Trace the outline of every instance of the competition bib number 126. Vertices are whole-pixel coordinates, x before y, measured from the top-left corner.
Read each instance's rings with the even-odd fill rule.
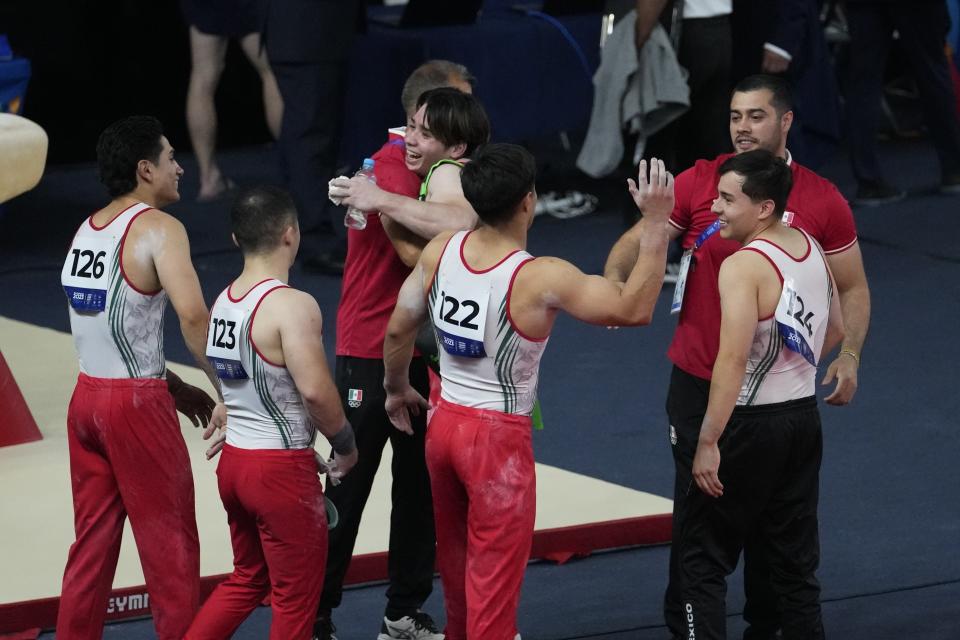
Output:
[[[441,344],[446,352],[455,356],[475,358],[482,358],[486,356],[483,341],[488,302],[488,296],[484,295],[477,299],[458,299],[441,291],[437,303],[434,307],[433,321]]]
[[[211,316],[208,332],[206,355],[218,377],[222,379],[247,379],[248,375],[241,362],[240,347],[242,340],[241,330],[244,317],[244,313],[238,309],[220,308]]]
[[[96,313],[104,310],[107,296],[108,278],[107,270],[108,252],[113,244],[109,239],[93,238],[80,238],[73,244],[62,269],[61,281],[70,304],[75,311]]]

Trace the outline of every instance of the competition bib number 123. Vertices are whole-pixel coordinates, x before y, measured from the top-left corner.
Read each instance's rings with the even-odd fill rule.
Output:
[[[218,377],[222,379],[247,379],[248,375],[241,362],[240,347],[242,340],[241,334],[244,317],[244,313],[238,309],[220,308],[211,317],[208,332],[206,355]]]

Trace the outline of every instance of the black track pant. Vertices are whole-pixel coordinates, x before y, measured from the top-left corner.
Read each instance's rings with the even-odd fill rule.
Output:
[[[681,596],[681,582],[676,541],[682,536],[687,506],[687,497],[693,485],[692,466],[701,424],[706,411],[709,395],[710,381],[689,374],[673,366],[666,408],[671,427],[671,439],[675,468],[674,510],[672,527],[674,544],[670,551],[669,579],[664,601],[664,613],[667,627],[675,638],[688,638]],[[754,536],[746,540],[744,546],[744,584],[746,599],[744,618],[749,625],[743,636],[743,640],[773,640],[780,625],[776,595],[770,583],[768,565],[755,531]]]
[[[413,436],[402,433],[391,425],[384,408],[385,394],[383,387],[384,367],[382,360],[337,356],[336,382],[347,416],[355,431],[358,450],[358,463],[337,487],[328,482],[324,494],[338,507],[339,525],[330,531],[326,577],[319,608],[324,613],[340,605],[344,580],[356,541],[362,513],[370,493],[385,444],[389,439],[393,451],[392,466],[392,506],[390,524],[388,570],[390,582],[386,612],[393,619],[417,610],[432,592],[435,557],[435,535],[431,490],[424,452],[426,427],[425,412],[412,417]],[[429,382],[423,358],[414,358],[410,371],[411,385],[425,398],[429,397]],[[353,394],[355,406],[350,406],[350,389],[361,392],[360,400]]]
[[[784,640],[818,640],[824,637],[819,600],[820,586],[814,574],[820,560],[817,511],[822,442],[821,425],[815,397],[780,403],[736,408],[719,443],[721,458],[719,477],[725,491],[719,499],[705,495],[694,485],[687,496],[684,528],[679,539],[674,539],[678,555],[686,636],[700,640],[720,640],[726,638],[726,577],[735,569],[746,538],[756,532],[769,566],[770,584],[777,597]]]

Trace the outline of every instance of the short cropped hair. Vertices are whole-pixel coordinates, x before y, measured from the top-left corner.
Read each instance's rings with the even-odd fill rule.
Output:
[[[719,170],[721,176],[729,172],[734,172],[745,178],[741,188],[744,194],[748,196],[754,204],[765,200],[772,200],[775,205],[775,214],[778,219],[783,215],[792,186],[792,171],[783,159],[764,149],[757,149],[732,156],[722,163]]]
[[[453,81],[461,80],[474,88],[476,82],[475,78],[464,65],[445,60],[430,60],[421,65],[409,76],[404,85],[401,96],[401,100],[405,115],[416,109],[419,97],[426,91],[437,88],[450,86]]]
[[[762,90],[768,90],[772,93],[771,103],[775,110],[778,117],[782,117],[785,112],[793,110],[793,96],[789,83],[781,77],[763,74],[755,74],[742,79],[733,89],[733,93],[738,93]]]
[[[441,87],[424,92],[417,100],[417,110],[426,105],[425,120],[434,137],[448,147],[460,144],[466,144],[465,156],[469,157],[479,146],[488,142],[490,135],[490,124],[484,108],[474,96],[449,87]]]
[[[99,136],[96,149],[100,182],[106,187],[111,199],[130,193],[137,188],[137,165],[142,160],[148,160],[154,164],[158,164],[163,147],[161,139],[163,135],[163,127],[159,120],[151,116],[138,115],[124,118],[109,125]]]
[[[231,208],[232,231],[240,248],[244,255],[267,252],[277,246],[286,228],[297,224],[298,216],[292,197],[284,190],[275,186],[261,185],[247,188],[238,195]]]
[[[464,195],[482,222],[494,227],[513,218],[519,204],[527,194],[535,189],[536,173],[536,162],[531,153],[524,148],[515,144],[495,143],[482,146],[461,171],[461,182]]]

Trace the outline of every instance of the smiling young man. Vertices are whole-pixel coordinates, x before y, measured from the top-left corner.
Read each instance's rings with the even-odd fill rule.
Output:
[[[717,234],[716,217],[712,210],[721,165],[734,154],[725,154],[711,160],[701,160],[676,178],[676,204],[667,226],[672,239],[682,236],[686,263],[675,289],[672,311],[680,316],[667,356],[674,362],[666,405],[669,422],[669,437],[676,466],[672,539],[682,538],[686,491],[692,482],[691,467],[702,420],[707,406],[712,372],[719,346],[720,325],[719,267],[740,245]],[[832,183],[792,160],[785,144],[793,118],[789,86],[782,78],[760,75],[747,77],[736,86],[731,97],[729,131],[737,154],[763,148],[788,163],[793,183],[781,224],[807,231],[823,248],[836,282],[846,333],[844,348],[828,366],[823,383],[837,382],[827,399],[827,404],[846,405],[856,392],[860,354],[870,320],[870,296],[852,214],[846,201]],[[744,616],[751,625],[744,637],[750,640],[773,639],[778,623],[775,594],[769,584],[769,572],[758,546],[748,539],[744,553],[746,604]],[[676,551],[672,548],[665,608],[666,623],[674,637],[686,638],[686,626],[682,609]],[[636,233],[628,233],[618,244],[607,263],[606,274],[624,279],[635,253]]]
[[[694,487],[689,490],[683,535],[676,541],[682,584],[682,600],[688,637],[709,640],[726,639],[725,579],[736,567],[744,541],[759,531],[770,568],[770,583],[778,599],[783,640],[816,640],[824,637],[819,600],[820,589],[815,573],[820,558],[817,512],[822,435],[815,394],[817,365],[822,353],[828,352],[842,339],[843,329],[829,266],[818,244],[805,232],[780,224],[792,182],[786,162],[761,149],[730,157],[721,165],[718,195],[713,204],[721,237],[743,246],[724,261],[719,274],[721,313],[720,344],[693,464]]]
[[[167,300],[173,305],[188,349],[215,386],[219,388],[205,357],[207,310],[190,256],[188,238],[181,222],[158,209],[179,200],[179,180],[183,172],[158,120],[147,116],[133,116],[111,124],[101,135],[96,146],[100,178],[113,200],[82,223],[72,242],[60,279],[68,298],[71,328],[81,372],[68,411],[67,420],[76,540],[70,550],[64,574],[56,637],[76,639],[100,638],[118,556],[125,517],[129,516],[151,600],[157,634],[161,640],[180,640],[199,606],[199,547],[194,508],[193,476],[175,408],[189,417],[195,425],[208,420],[215,405],[205,392],[184,383],[167,369],[163,351],[163,318]]]
[[[361,516],[387,441],[391,441],[393,475],[388,600],[379,638],[412,638],[416,640],[436,640],[441,637],[428,613],[419,610],[432,592],[435,557],[435,539],[429,480],[424,456],[425,418],[415,419],[412,437],[393,428],[384,410],[382,341],[401,286],[424,245],[438,230],[472,228],[477,218],[461,190],[458,166],[444,162],[433,174],[425,201],[417,200],[426,175],[438,161],[461,160],[489,137],[489,122],[477,99],[452,87],[469,89],[470,74],[460,65],[446,61],[431,61],[416,69],[405,84],[401,100],[409,119],[405,131],[391,130],[387,143],[373,156],[376,185],[362,178],[332,181],[330,194],[368,212],[366,229],[348,231],[348,249],[337,316],[336,381],[343,406],[356,432],[360,461],[353,473],[336,487],[328,483],[327,494],[339,509],[340,523],[331,533],[326,577],[314,633],[319,640],[335,639],[331,613],[342,601],[343,585],[358,533]],[[419,355],[410,362],[409,375],[415,388],[426,397],[430,389],[426,362]]]

